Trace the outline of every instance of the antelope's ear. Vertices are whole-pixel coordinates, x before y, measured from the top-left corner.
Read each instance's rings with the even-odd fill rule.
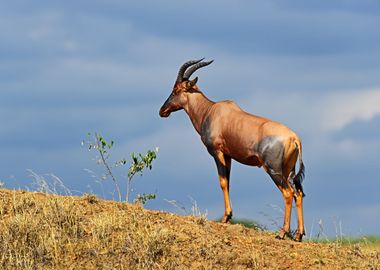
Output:
[[[194,77],[196,78],[190,81],[188,81],[187,86],[189,88],[191,88],[196,85],[197,81],[198,81],[198,77]]]

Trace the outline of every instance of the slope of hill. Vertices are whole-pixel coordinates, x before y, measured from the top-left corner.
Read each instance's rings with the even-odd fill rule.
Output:
[[[297,243],[290,240],[276,240],[273,233],[256,231],[239,225],[228,225],[206,220],[200,217],[180,216],[169,213],[148,210],[136,205],[100,200],[92,195],[77,197],[61,196],[0,189],[0,269],[7,269],[380,269],[380,252],[365,245],[340,245],[336,243],[325,244],[317,243]]]

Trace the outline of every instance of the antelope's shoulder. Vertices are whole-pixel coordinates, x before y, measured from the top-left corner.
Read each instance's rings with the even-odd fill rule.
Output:
[[[239,105],[234,102],[235,101],[229,100],[225,100],[217,102],[213,105],[214,109],[214,110],[221,111],[242,111],[242,110]]]

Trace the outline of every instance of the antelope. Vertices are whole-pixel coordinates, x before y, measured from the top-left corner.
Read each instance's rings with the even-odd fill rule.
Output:
[[[246,165],[262,167],[271,178],[283,195],[285,209],[283,226],[275,237],[282,240],[286,236],[290,237],[290,222],[293,197],[297,208],[298,226],[293,239],[300,242],[305,234],[303,215],[303,200],[304,194],[302,184],[305,169],[302,159],[302,147],[300,138],[291,130],[283,124],[245,112],[235,103],[229,100],[217,102],[213,102],[206,97],[197,85],[198,76],[191,80],[190,76],[198,69],[210,65],[213,61],[203,62],[204,58],[185,62],[180,68],[172,92],[160,109],[159,116],[167,118],[172,112],[184,109],[201,138],[209,153],[215,160],[221,188],[223,192],[225,209],[222,222],[229,223],[232,216],[232,211],[229,194],[231,159]],[[295,174],[297,159],[299,159],[299,170]]]

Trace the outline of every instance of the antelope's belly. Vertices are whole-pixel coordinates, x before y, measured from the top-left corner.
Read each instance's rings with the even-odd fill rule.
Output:
[[[262,166],[262,162],[261,161],[257,156],[253,155],[251,156],[246,157],[236,156],[232,156],[232,158],[240,163],[244,164],[245,165],[261,167]]]
[[[236,161],[245,165],[256,166],[260,167],[262,166],[262,162],[260,159],[252,149],[251,147],[244,147],[240,146],[232,147],[225,147],[227,146],[223,147],[222,152],[229,156]]]

